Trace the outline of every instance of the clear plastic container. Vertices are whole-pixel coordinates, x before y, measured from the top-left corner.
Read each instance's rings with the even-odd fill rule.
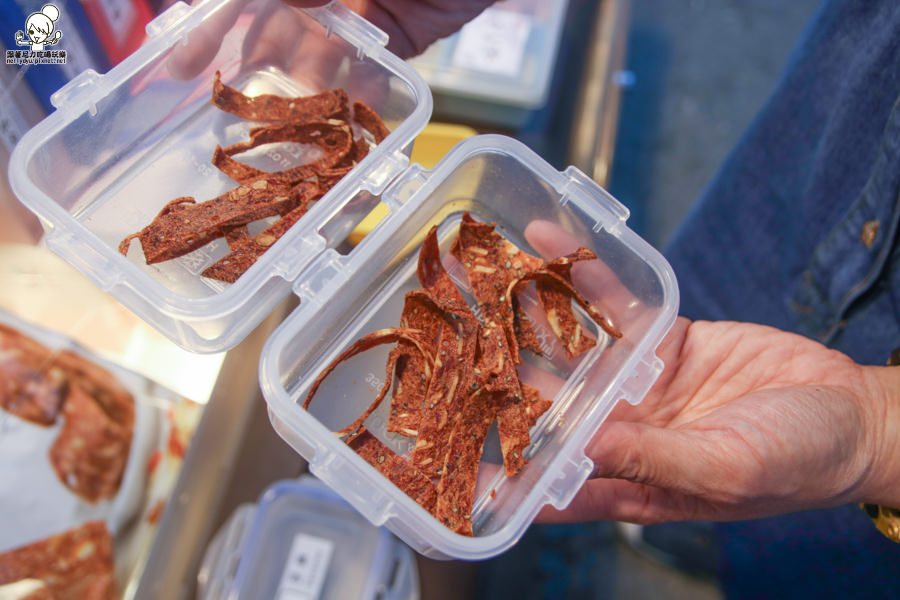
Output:
[[[180,346],[198,353],[226,350],[244,338],[290,291],[290,284],[323,249],[338,246],[377,203],[377,195],[408,163],[408,151],[417,133],[427,124],[431,110],[431,92],[412,68],[385,49],[387,35],[338,3],[310,10],[293,9],[276,0],[210,0],[191,8],[179,1],[146,27],[151,40],[105,75],[86,70],[52,96],[56,110],[27,133],[14,150],[9,166],[10,184],[20,200],[42,219],[45,244]],[[224,146],[244,139],[251,124],[210,105],[213,75],[218,69],[224,82],[246,92],[302,95],[342,86],[353,100],[363,100],[383,117],[391,133],[231,286],[198,275],[203,269],[226,253],[225,240],[217,240],[182,258],[147,266],[137,243],[125,258],[117,250],[120,240],[148,225],[166,203],[183,195],[205,201],[237,186],[210,164],[216,144]],[[273,172],[305,161],[309,149],[295,148],[293,153],[282,151],[259,152],[246,162]],[[186,80],[172,75],[186,72],[185,65],[206,65],[200,74]],[[210,40],[222,41],[216,53]],[[275,46],[258,41],[266,36]]]
[[[308,475],[296,480],[283,481],[273,485],[262,495],[258,504],[245,504],[238,508],[218,532],[209,546],[198,575],[198,600],[242,600],[267,598],[287,600],[297,598],[321,600],[417,600],[419,596],[418,574],[413,552],[385,529],[373,527],[327,486]]]
[[[519,142],[504,136],[482,135],[461,142],[430,172],[412,164],[381,196],[391,213],[348,256],[326,249],[294,288],[302,303],[271,336],[263,352],[259,376],[274,428],[310,463],[310,471],[335,489],[374,524],[384,525],[420,553],[437,558],[482,559],[501,553],[516,542],[544,504],[565,507],[593,469],[584,447],[619,399],[638,403],[663,369],[654,351],[676,318],[678,294],[674,275],[663,257],[624,224],[629,211],[574,167],[560,173]],[[352,422],[370,404],[382,382],[389,347],[382,346],[352,358],[324,380],[308,412],[299,406],[319,372],[359,337],[374,330],[398,326],[405,292],[420,287],[416,274],[417,256],[426,231],[436,224],[443,257],[451,244],[464,210],[479,220],[496,222],[498,231],[527,252],[538,254],[530,224],[541,221],[553,224],[556,237],[570,245],[566,252],[583,245],[594,251],[600,260],[576,266],[576,281],[589,275],[600,293],[591,299],[624,334],[616,340],[593,328],[599,344],[579,360],[567,361],[547,329],[537,332],[548,358],[525,358],[530,368],[553,374],[562,385],[555,394],[553,405],[532,430],[525,469],[512,479],[490,465],[501,464],[496,441],[488,437],[473,514],[474,538],[452,532],[376,471],[332,433]],[[365,423],[367,429],[403,456],[410,452],[414,439],[386,432],[387,400]]]
[[[434,95],[436,115],[442,118],[507,127],[521,127],[536,110],[544,106],[548,96],[569,0],[505,0],[490,7],[456,34],[435,42],[422,54],[409,61],[429,84]]]
[[[310,469],[374,524],[384,526],[425,556],[482,560],[513,546],[544,504],[565,507],[593,469],[584,447],[618,400],[639,402],[663,368],[654,351],[676,317],[678,298],[674,275],[663,258],[626,226],[627,210],[575,167],[559,172],[517,141],[501,136],[476,136],[459,143],[431,171],[408,163],[408,148],[429,117],[432,101],[427,87],[413,69],[385,50],[385,35],[337,3],[301,12],[277,1],[210,0],[189,9],[179,2],[149,25],[150,42],[103,77],[87,71],[55,95],[56,111],[26,134],[13,153],[9,175],[17,196],[41,218],[47,245],[163,333],[190,351],[217,351],[233,346],[292,291],[301,302],[267,342],[260,363],[260,380],[274,428],[310,463]],[[534,426],[524,471],[508,480],[500,470],[496,439],[489,438],[473,513],[474,538],[453,533],[367,464],[331,432],[351,423],[367,406],[382,381],[388,348],[382,347],[354,358],[326,380],[310,413],[298,404],[320,371],[356,339],[372,330],[398,325],[404,292],[419,286],[415,274],[418,251],[428,228],[437,224],[442,253],[446,253],[465,210],[479,220],[496,222],[501,233],[528,252],[538,253],[530,225],[540,220],[556,228],[556,241],[589,247],[601,258],[591,266],[603,288],[592,300],[625,334],[614,340],[593,329],[600,344],[578,361],[565,361],[548,328],[539,332],[548,359],[530,359],[528,368],[550,372],[562,386],[552,391],[553,406]],[[169,199],[188,194],[207,199],[235,185],[206,164],[216,143],[225,145],[246,136],[245,128],[207,103],[214,70],[222,70],[224,81],[245,90],[300,94],[342,85],[353,99],[362,98],[384,117],[392,133],[235,283],[224,287],[198,276],[201,269],[224,253],[224,245],[149,268],[134,249],[127,258],[116,252],[120,239],[145,226]],[[224,40],[206,71],[190,80],[175,79],[167,68],[175,62],[202,55],[204,38]],[[297,50],[265,59],[256,35],[261,18]],[[413,440],[385,432],[387,403],[366,422],[367,429],[403,455],[409,452]],[[356,247],[342,243],[380,201],[389,212]],[[255,166],[268,169],[285,158],[262,154]],[[223,23],[236,22],[222,38]]]

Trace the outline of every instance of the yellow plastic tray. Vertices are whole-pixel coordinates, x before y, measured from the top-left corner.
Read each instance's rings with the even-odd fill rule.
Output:
[[[438,123],[429,123],[415,141],[410,161],[417,163],[430,170],[449,150],[459,142],[478,133],[468,126],[454,124]],[[379,203],[351,233],[348,237],[349,242],[355,245],[377,225],[388,213],[388,209],[386,205]]]

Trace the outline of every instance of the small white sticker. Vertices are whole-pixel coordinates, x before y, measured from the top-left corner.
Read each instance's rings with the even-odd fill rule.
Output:
[[[329,540],[303,534],[297,534],[294,539],[283,570],[277,600],[319,600],[320,596],[328,571],[335,543]]]
[[[514,77],[520,74],[524,53],[532,25],[532,19],[526,15],[493,8],[489,8],[475,19],[463,27],[459,35],[452,62],[454,66]]]

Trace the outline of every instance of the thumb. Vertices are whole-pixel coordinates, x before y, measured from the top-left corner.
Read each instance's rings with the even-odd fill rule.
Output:
[[[619,421],[605,423],[586,449],[586,454],[595,464],[595,477],[620,479],[692,495],[703,493],[708,490],[708,483],[720,479],[722,469],[721,457],[709,442],[679,430],[656,427],[640,423]]]

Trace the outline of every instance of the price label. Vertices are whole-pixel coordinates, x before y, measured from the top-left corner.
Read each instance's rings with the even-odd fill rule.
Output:
[[[294,539],[286,562],[283,571],[277,596],[278,600],[318,600],[320,596],[328,571],[334,548],[334,543],[329,540],[299,533]]]
[[[533,24],[530,17],[521,14],[493,8],[488,8],[478,17],[463,27],[459,35],[452,60],[453,66],[511,77],[519,76],[528,39]]]

